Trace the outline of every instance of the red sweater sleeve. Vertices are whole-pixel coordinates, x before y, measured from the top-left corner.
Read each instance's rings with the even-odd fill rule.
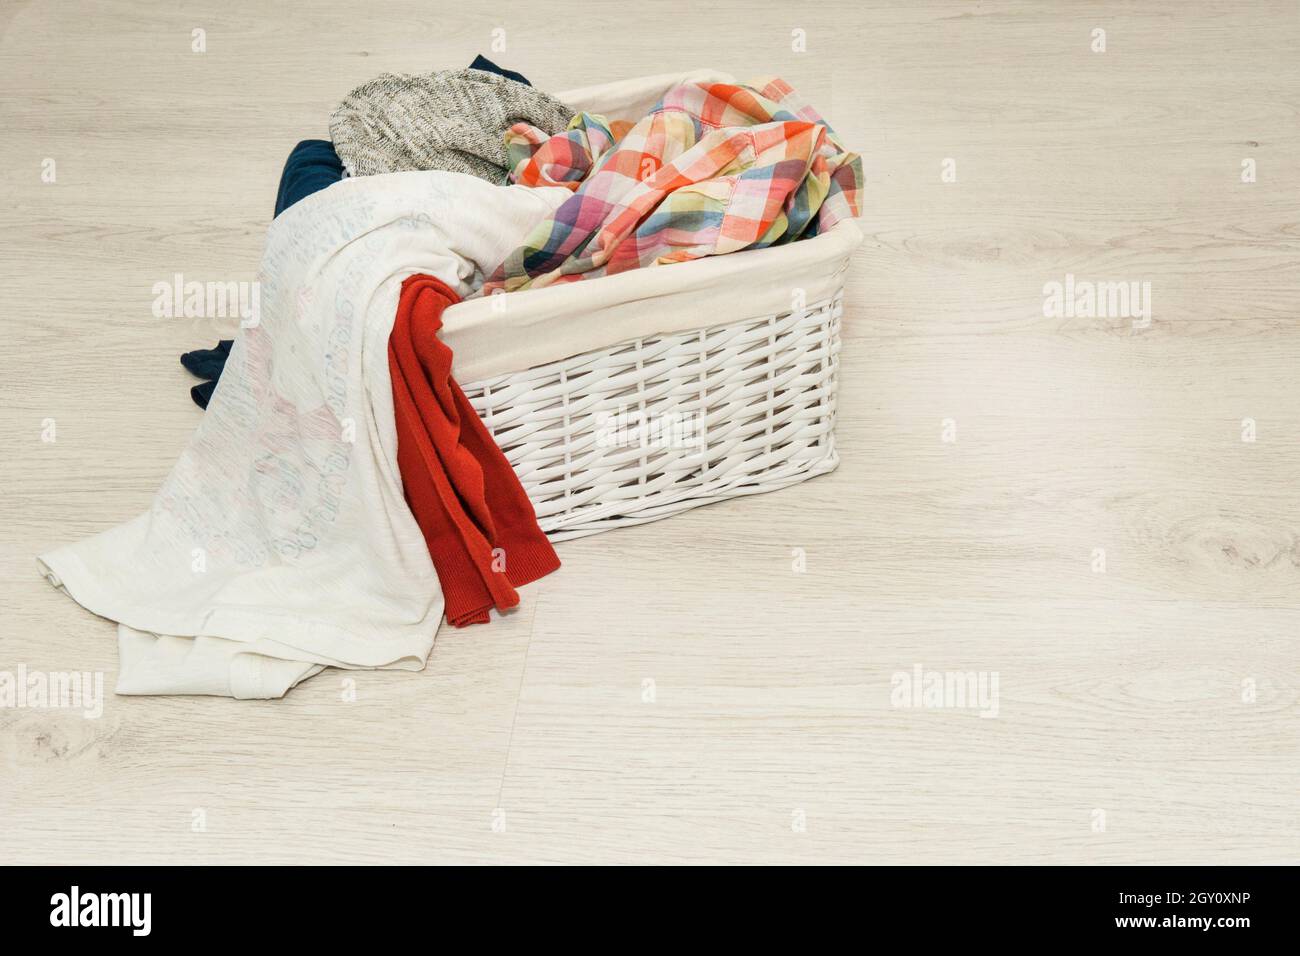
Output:
[[[516,589],[559,568],[559,559],[537,523],[534,510],[517,476],[451,375],[452,351],[438,338],[443,310],[460,299],[447,285],[429,275],[413,275],[404,281],[388,347],[398,442],[398,461],[406,499],[425,537],[444,595],[447,619],[455,626],[488,622],[490,608],[506,609],[519,604]]]

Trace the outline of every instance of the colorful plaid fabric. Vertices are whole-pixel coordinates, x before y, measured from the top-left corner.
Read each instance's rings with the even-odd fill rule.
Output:
[[[575,191],[590,172],[593,166],[614,144],[616,135],[602,117],[580,112],[570,120],[566,131],[549,137],[535,126],[519,123],[505,135],[512,181],[526,186],[564,186]]]
[[[827,123],[782,80],[774,78],[754,86],[715,83],[687,84],[673,88],[651,113],[621,135],[603,117],[582,113],[574,117],[565,131],[549,137],[526,124],[516,124],[506,136],[514,181],[527,186],[564,185],[575,192],[549,219],[539,224],[484,284],[484,292],[512,291],[782,243],[813,235],[858,214],[863,172],[859,155],[846,151]]]

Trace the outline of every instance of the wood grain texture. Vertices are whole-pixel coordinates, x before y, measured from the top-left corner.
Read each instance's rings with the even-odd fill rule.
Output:
[[[807,94],[866,159],[865,233],[846,294],[839,471],[795,488],[561,546],[562,570],[526,590],[522,609],[490,627],[442,632],[424,673],[323,673],[276,702],[109,698],[99,721],[58,710],[0,709],[0,862],[870,862],[1275,863],[1300,861],[1300,99],[1300,13],[1292,0],[1252,3],[878,2],[658,4],[651,19],[605,4],[561,24],[539,4],[309,3],[6,2],[0,10],[0,317],[0,669],[99,670],[115,680],[114,630],[44,584],[33,567],[36,553],[124,521],[144,508],[199,419],[176,354],[216,338],[213,322],[153,319],[151,285],[178,272],[197,279],[252,279],[283,158],[297,139],[326,135],[329,111],[351,87],[379,73],[465,65],[504,27],[502,62],[550,90],[627,76],[712,65],[745,76],[778,72]],[[1043,285],[1069,274],[1088,280],[1150,282],[1153,318],[1144,330],[1125,318],[1044,318]],[[926,669],[998,672],[999,713],[893,707],[892,674]],[[193,28],[207,30],[207,53],[189,51]],[[1245,158],[1257,161],[1257,183],[1240,181]],[[807,53],[791,51],[793,29],[807,31]],[[1106,53],[1089,49],[1095,27],[1106,29]],[[44,159],[56,160],[57,182],[41,182]],[[944,159],[956,160],[957,182],[940,180]],[[57,442],[40,440],[44,419],[56,420]]]

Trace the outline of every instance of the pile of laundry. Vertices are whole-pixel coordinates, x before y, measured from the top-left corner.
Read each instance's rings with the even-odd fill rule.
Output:
[[[271,699],[326,668],[423,668],[442,617],[457,627],[480,623],[519,604],[518,588],[554,571],[560,563],[518,478],[454,379],[455,356],[439,336],[445,309],[468,297],[526,290],[797,241],[858,215],[862,168],[825,121],[779,78],[748,85],[683,77],[641,116],[605,116],[578,110],[479,56],[469,69],[418,75],[385,74],[351,91],[331,116],[331,139],[299,142],[285,165],[259,274],[261,314],[238,338],[182,356],[182,365],[204,380],[191,394],[208,411],[145,515],[39,558],[45,576],[89,610],[119,623],[119,694],[204,694]]]

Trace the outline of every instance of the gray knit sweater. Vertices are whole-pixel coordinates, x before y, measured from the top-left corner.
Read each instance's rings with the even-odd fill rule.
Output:
[[[551,134],[564,130],[574,111],[553,97],[530,86],[485,71],[465,69],[418,75],[385,73],[351,91],[333,113],[330,129],[335,149],[350,175],[361,176],[400,171],[436,169],[467,173],[495,183],[503,183],[508,173],[504,134],[515,122],[526,122]]]

